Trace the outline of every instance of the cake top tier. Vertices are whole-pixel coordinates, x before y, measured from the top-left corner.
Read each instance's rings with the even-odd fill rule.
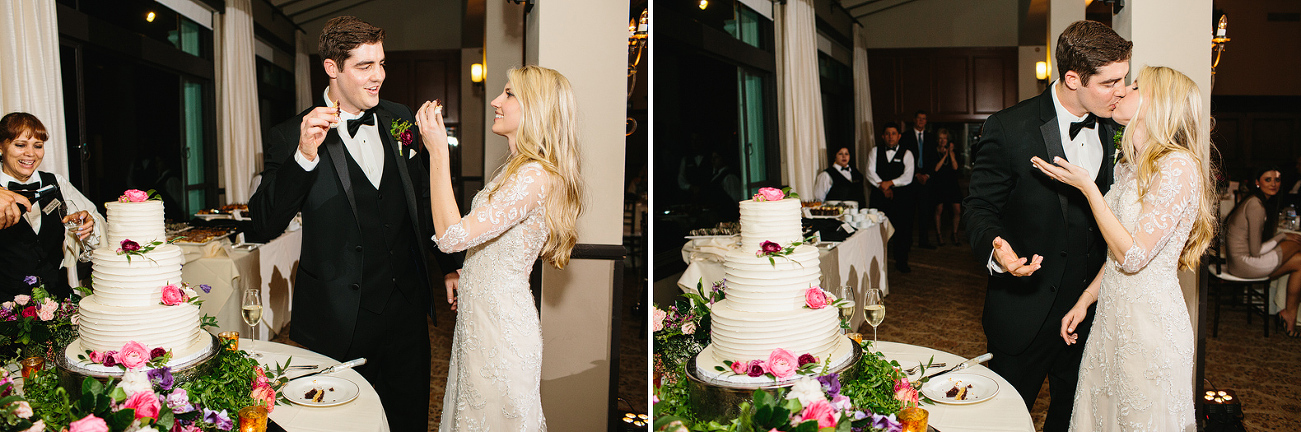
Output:
[[[142,245],[155,241],[166,241],[164,221],[164,207],[162,201],[150,200],[141,202],[110,202],[105,204],[107,211],[107,238],[109,246],[115,249],[123,239],[130,239]]]
[[[784,247],[794,242],[802,240],[801,217],[801,203],[799,199],[789,198],[773,201],[760,201],[748,200],[740,202],[740,217],[742,244],[742,250],[758,250],[763,241],[772,241]]]

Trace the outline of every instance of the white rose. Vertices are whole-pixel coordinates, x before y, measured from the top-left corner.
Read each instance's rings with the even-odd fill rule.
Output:
[[[141,370],[133,370],[125,373],[122,380],[118,387],[123,389],[128,397],[132,396],[139,391],[152,391],[153,387],[145,372]]]
[[[682,325],[681,330],[682,334],[693,334],[696,329],[696,324],[693,322],[687,322]]]
[[[798,399],[802,406],[806,407],[817,401],[825,401],[826,399],[820,382],[814,378],[805,376],[796,381],[792,387],[790,392],[786,395],[786,399]]]

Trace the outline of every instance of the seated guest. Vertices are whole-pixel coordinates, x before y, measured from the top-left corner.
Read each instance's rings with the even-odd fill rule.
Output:
[[[67,271],[59,270],[63,267],[65,242],[69,240],[63,224],[69,221],[80,221],[76,234],[81,240],[92,234],[98,214],[93,204],[60,175],[37,170],[43,160],[45,142],[48,138],[47,130],[34,115],[15,111],[0,118],[0,188],[24,196],[30,205],[16,222],[0,230],[0,298],[9,299],[20,294],[31,294],[31,286],[25,278],[34,275],[50,294],[57,298],[67,298],[71,293]],[[66,201],[74,208],[80,211],[61,217],[60,204]]]
[[[866,208],[866,198],[864,190],[864,177],[862,173],[850,165],[851,156],[849,148],[842,146],[836,153],[834,163],[822,172],[817,175],[815,182],[815,196],[818,201],[836,200],[841,201],[853,201],[858,203],[859,208]]]
[[[1228,257],[1227,269],[1230,274],[1243,278],[1278,277],[1289,273],[1285,308],[1280,311],[1277,317],[1289,337],[1301,337],[1301,332],[1295,328],[1295,324],[1301,290],[1301,236],[1290,233],[1276,233],[1278,217],[1278,193],[1280,189],[1280,172],[1273,167],[1256,170],[1254,177],[1254,182],[1248,195],[1238,203],[1226,219],[1225,229]]]
[[[897,270],[903,273],[911,272],[908,262],[911,246],[912,222],[915,212],[915,198],[910,185],[913,181],[915,164],[913,154],[908,150],[898,144],[901,136],[898,125],[888,122],[883,128],[882,137],[882,145],[878,145],[869,155],[866,177],[872,188],[870,201],[872,206],[885,212],[891,223],[896,229],[895,235],[891,237],[892,251],[895,256]]]

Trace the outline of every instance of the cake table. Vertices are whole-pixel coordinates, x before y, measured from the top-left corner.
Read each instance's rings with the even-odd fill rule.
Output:
[[[961,432],[992,431],[1009,432],[1024,431],[1031,432],[1035,430],[1032,418],[1022,399],[1010,383],[982,364],[965,369],[961,372],[985,376],[995,381],[1000,391],[990,400],[968,405],[949,405],[937,403],[923,406],[929,413],[928,424],[942,432]],[[882,352],[887,359],[898,361],[905,368],[928,360],[933,356],[936,363],[946,363],[951,366],[957,364],[966,359],[953,354],[925,347],[900,343],[881,341],[870,350]],[[915,374],[909,378],[916,378]]]
[[[331,407],[309,407],[293,404],[277,405],[270,415],[271,420],[289,432],[308,431],[329,431],[388,432],[389,428],[385,412],[377,394],[371,385],[355,370],[350,369],[328,375],[353,381],[360,388],[360,394],[354,401]],[[305,349],[278,343],[240,338],[239,349],[263,354],[259,362],[268,365],[282,363],[291,356],[293,365],[317,365],[324,368],[341,362]],[[288,374],[292,377],[306,373],[296,371]]]

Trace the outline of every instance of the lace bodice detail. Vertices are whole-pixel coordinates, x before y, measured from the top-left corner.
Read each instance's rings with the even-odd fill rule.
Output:
[[[1195,345],[1188,311],[1178,279],[1178,263],[1198,211],[1201,174],[1192,158],[1184,154],[1172,154],[1161,159],[1147,196],[1140,199],[1134,171],[1127,163],[1116,167],[1114,184],[1106,196],[1107,203],[1134,242],[1122,258],[1110,253],[1104,268],[1095,319],[1084,349],[1071,423],[1071,431],[1194,431],[1192,384]]]
[[[542,338],[539,316],[529,284],[529,275],[548,236],[544,204],[550,177],[538,163],[527,163],[507,178],[497,177],[475,196],[470,212],[435,240],[441,250],[448,252],[467,250],[457,293],[457,317],[440,431],[544,431],[546,427],[540,400],[540,373],[542,361]],[[489,198],[487,192],[497,181],[502,186]]]

